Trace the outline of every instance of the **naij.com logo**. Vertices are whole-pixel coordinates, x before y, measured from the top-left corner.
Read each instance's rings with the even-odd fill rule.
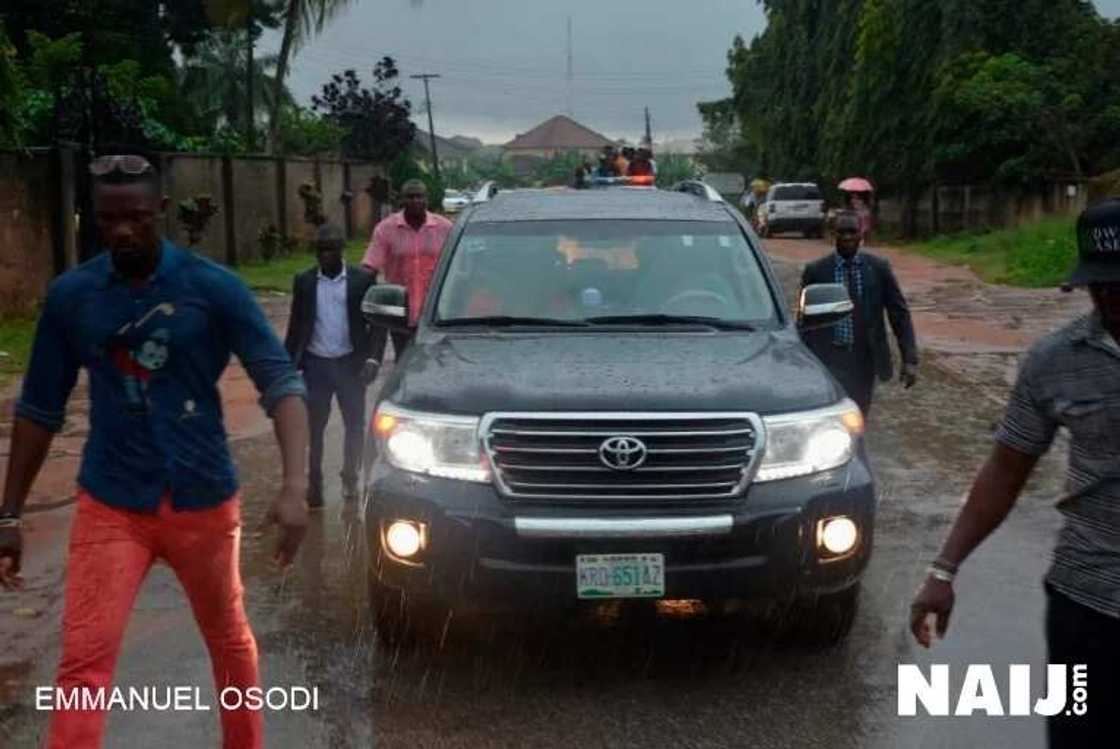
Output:
[[[952,671],[948,664],[932,664],[926,672],[919,666],[911,664],[898,664],[898,716],[917,717],[920,707],[924,715],[937,717],[982,715],[995,716],[1026,716],[1031,715],[1052,716],[1061,714],[1081,716],[1088,712],[1088,691],[1087,664],[1051,664],[1046,667],[1044,692],[1036,697],[1032,692],[1032,666],[1025,664],[1011,664],[1007,670],[1007,681],[1003,684],[997,683],[995,672],[990,664],[971,664],[963,671]]]

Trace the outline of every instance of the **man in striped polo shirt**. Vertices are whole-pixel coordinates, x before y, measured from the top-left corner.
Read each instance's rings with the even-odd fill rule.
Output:
[[[1071,436],[1066,495],[1056,505],[1065,518],[1045,581],[1048,600],[1046,627],[1050,664],[1088,664],[1088,713],[1083,716],[1060,715],[1049,718],[1048,730],[1051,747],[1114,746],[1120,693],[1120,410],[1120,199],[1109,199],[1084,211],[1077,222],[1079,261],[1069,285],[1089,288],[1094,311],[1037,342],[1025,356],[1003,421],[995,436],[996,443],[911,607],[911,628],[918,641],[927,648],[932,640],[926,618],[935,614],[937,634],[944,636],[955,599],[951,583],[959,565],[1007,516],[1040,456],[1047,451],[1059,426],[1067,428]]]

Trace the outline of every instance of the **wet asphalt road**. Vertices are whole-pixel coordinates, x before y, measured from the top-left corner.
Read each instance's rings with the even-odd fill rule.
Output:
[[[440,652],[395,652],[382,649],[373,635],[365,599],[365,536],[359,508],[345,506],[335,493],[314,523],[296,567],[281,576],[267,562],[273,535],[261,536],[255,527],[279,474],[270,436],[241,443],[235,448],[246,486],[243,561],[247,606],[259,643],[265,685],[319,687],[320,711],[265,713],[269,747],[882,747],[1043,747],[1045,726],[1040,718],[909,719],[896,717],[898,663],[992,663],[1003,685],[1008,663],[1044,664],[1042,577],[1058,521],[1050,502],[1060,487],[1061,455],[1049,456],[1011,519],[972,559],[959,578],[957,611],[949,637],[928,654],[914,645],[906,629],[907,604],[986,450],[1000,410],[988,399],[976,398],[972,385],[925,361],[919,387],[905,393],[895,384],[879,388],[868,444],[881,495],[875,550],[864,584],[860,613],[850,639],[836,648],[814,651],[782,642],[749,617],[682,606],[601,607],[574,619],[553,615],[460,620]],[[208,659],[173,574],[159,566],[146,583],[127,633],[116,681],[120,685],[198,685],[206,702],[215,705]],[[106,747],[218,747],[217,714],[211,713],[111,713]],[[26,666],[14,703],[0,710],[0,747],[34,746],[47,715],[35,712],[31,686],[50,684],[58,654],[54,648]],[[338,420],[332,422],[327,474],[340,463]],[[793,289],[797,268],[779,264],[784,284]]]

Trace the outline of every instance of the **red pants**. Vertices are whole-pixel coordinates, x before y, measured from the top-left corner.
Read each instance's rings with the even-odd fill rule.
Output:
[[[243,590],[239,572],[240,515],[237,496],[212,509],[175,512],[165,496],[156,515],[113,509],[81,490],[70,539],[63,622],[63,646],[57,681],[59,689],[111,689],[115,666],[125,628],[142,581],[157,558],[167,561],[183,586],[210,653],[217,693],[226,687],[246,688],[259,686],[257,648],[242,603]],[[54,710],[46,746],[50,749],[96,749],[100,746],[106,714],[101,710]],[[225,749],[256,749],[262,746],[262,717],[260,712],[240,709],[220,713]]]

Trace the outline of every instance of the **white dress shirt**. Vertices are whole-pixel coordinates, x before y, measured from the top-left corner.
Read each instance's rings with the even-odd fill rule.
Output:
[[[347,307],[347,275],[345,264],[340,274],[333,279],[324,275],[320,269],[318,275],[316,291],[317,296],[316,317],[308,349],[309,353],[317,357],[333,359],[348,355],[354,350],[351,343]]]

